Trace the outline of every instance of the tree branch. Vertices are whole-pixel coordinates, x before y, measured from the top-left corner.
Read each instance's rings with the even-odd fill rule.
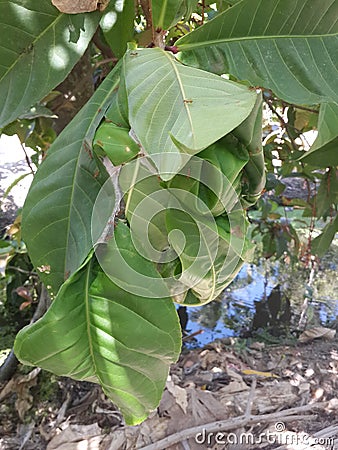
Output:
[[[195,437],[202,429],[206,433],[226,432],[231,430],[249,425],[253,425],[261,422],[268,423],[274,422],[280,420],[284,422],[298,420],[313,419],[314,415],[298,415],[298,413],[306,412],[316,408],[323,408],[328,404],[324,402],[324,403],[313,404],[292,408],[274,413],[259,415],[247,416],[245,415],[226,420],[203,424],[184,430],[182,430],[156,442],[141,448],[140,450],[164,450],[177,443],[187,439]]]

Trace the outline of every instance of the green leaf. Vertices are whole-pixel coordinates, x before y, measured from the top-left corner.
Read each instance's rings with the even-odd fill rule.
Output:
[[[191,0],[152,0],[151,4],[152,6],[152,16],[153,24],[155,29],[163,30],[167,30],[177,24],[181,20],[183,16],[188,16],[190,17],[192,9],[197,3],[197,1]]]
[[[249,154],[249,160],[244,170],[245,174],[245,183],[243,193],[247,205],[252,205],[257,201],[265,185],[266,178],[265,171],[266,173],[264,156],[262,144],[262,99],[260,95],[256,100],[255,106],[247,119],[243,122],[233,131],[233,135],[238,138]]]
[[[318,135],[310,149],[305,155],[300,158],[302,161],[311,165],[322,167],[337,166],[338,164],[338,105],[333,103],[322,104],[320,109],[318,121]]]
[[[92,245],[91,234],[91,214],[97,196],[107,176],[99,171],[97,163],[92,154],[91,145],[96,129],[111,101],[113,93],[119,83],[119,67],[116,67],[101,85],[92,98],[58,137],[48,151],[46,158],[39,168],[35,176],[26,200],[23,211],[23,220],[22,224],[23,236],[28,248],[30,256],[35,267],[40,267],[41,275],[46,285],[50,285],[56,293],[63,281],[79,267],[87,256]]]
[[[121,58],[127,49],[127,43],[133,40],[134,36],[135,0],[125,0],[123,1],[119,1],[111,2],[105,10],[100,22],[100,25],[104,33],[105,38],[117,58]]]
[[[337,204],[338,194],[338,174],[335,167],[329,169],[324,175],[319,186],[317,194],[315,198],[315,205],[316,215],[318,218],[323,216],[325,220],[330,214],[333,206]]]
[[[129,129],[119,127],[113,123],[105,122],[97,129],[93,143],[94,147],[96,145],[103,149],[104,152],[114,165],[120,165],[129,161],[137,155],[140,149],[133,139],[129,136]]]
[[[245,87],[209,73],[185,66],[175,60],[174,56],[158,48],[152,49],[139,49],[128,52],[125,57],[124,72],[129,105],[129,121],[132,129],[147,153],[153,158],[162,179],[169,180],[178,172],[181,165],[180,151],[193,155],[204,149],[239,125],[249,114],[253,108],[256,100],[257,94]],[[207,126],[205,117],[212,126]]]
[[[167,227],[170,238],[170,244],[179,257],[181,265],[182,271],[179,277],[179,283],[184,285],[187,292],[190,288],[198,292],[205,302],[208,302],[215,298],[214,287],[216,284],[216,274],[213,265],[217,252],[218,236],[216,223],[207,216],[205,217],[201,214],[197,216],[194,210],[192,215],[185,204],[183,210],[172,209],[168,209],[167,214]],[[211,271],[211,289],[205,289],[204,282],[206,275]]]
[[[179,288],[179,295],[173,295],[174,300],[188,306],[194,306],[206,304],[216,298],[233,280],[241,268],[245,260],[250,258],[252,251],[252,247],[246,237],[248,223],[242,211],[233,211],[230,219],[220,216],[215,219],[216,230],[212,226],[205,234],[209,239],[204,243],[208,246],[209,254],[199,251],[195,265],[191,264],[192,258],[198,250],[195,241],[203,247],[203,238],[198,239],[197,234],[192,231],[192,221],[187,220],[187,217],[180,217],[176,212],[171,214],[168,219],[168,229],[181,229],[187,240],[187,244],[183,249],[181,243],[174,241],[176,236],[172,237],[172,244],[180,254],[179,259],[182,264],[182,273],[176,273],[177,279],[186,287],[185,291]],[[194,242],[190,243],[190,236],[194,236]],[[215,239],[215,231],[218,235],[218,240]],[[201,220],[197,225],[201,226]]]
[[[100,264],[105,273],[110,277],[112,281],[125,291],[137,296],[145,298],[164,298],[169,297],[169,291],[167,286],[159,274],[151,257],[144,245],[144,241],[140,239],[140,230],[129,228],[119,221],[112,238],[107,245],[101,245],[97,248],[96,253]]]
[[[19,360],[25,364],[36,365],[59,375],[99,383],[108,397],[120,408],[128,425],[135,425],[146,419],[149,412],[158,406],[166,381],[170,364],[178,359],[180,348],[181,334],[177,315],[173,303],[168,299],[150,299],[138,297],[122,290],[110,280],[100,268],[94,257],[88,261],[64,283],[50,308],[42,319],[20,331],[16,339],[14,350]]]
[[[338,231],[338,215],[336,215],[335,219],[325,226],[323,230],[316,238],[312,240],[311,245],[311,249],[312,253],[318,255],[319,257],[323,257],[327,251],[328,251],[332,241]]]
[[[199,196],[208,206],[213,215],[217,216],[225,212],[230,188],[235,189],[239,196],[241,188],[240,184],[241,172],[248,162],[249,158],[248,152],[242,149],[237,139],[233,135],[228,135],[210,146],[197,155],[206,160],[219,169],[219,171],[213,170],[210,174],[213,178],[213,183],[214,190],[212,191],[202,183],[200,185]]]
[[[242,80],[248,80],[251,85],[269,88],[279,97],[292,103],[307,104],[326,102],[338,102],[338,79],[337,75],[338,63],[337,51],[338,43],[338,1],[332,0],[243,0],[194,31],[178,40],[176,44],[181,52],[180,59],[184,63],[220,74],[229,73]]]
[[[118,90],[114,93],[111,104],[107,111],[105,116],[107,120],[112,122],[118,126],[124,128],[130,128],[128,117],[128,101],[125,86],[125,82],[124,78],[121,78]]]
[[[58,116],[45,106],[38,104],[34,105],[30,109],[19,116],[19,119],[27,119],[31,120],[39,117],[52,118],[57,118]]]
[[[42,0],[37,3],[35,0],[10,0],[0,2],[0,30],[2,38],[0,50],[0,102],[1,106],[0,119],[0,128],[13,121],[46,95],[65,78],[86,49],[95,31],[99,21],[99,13],[92,13],[73,15],[62,14],[47,0]]]

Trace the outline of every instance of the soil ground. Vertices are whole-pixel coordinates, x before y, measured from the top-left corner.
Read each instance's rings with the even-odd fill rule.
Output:
[[[96,385],[53,376],[38,369],[23,372],[23,367],[6,385],[0,386],[0,450],[78,450],[82,449],[105,450],[148,449],[149,444],[156,443],[151,449],[187,450],[208,449],[302,449],[309,448],[317,450],[338,448],[338,339],[327,341],[318,339],[305,343],[296,342],[291,345],[268,346],[258,341],[224,339],[212,343],[201,349],[188,350],[184,348],[178,362],[173,366],[159,408],[143,423],[134,427],[125,426],[119,412]],[[202,434],[214,421],[225,421],[216,429],[225,433],[215,441],[215,434]],[[181,431],[178,442],[161,444],[161,439]],[[192,427],[197,427],[193,435],[188,431]]]

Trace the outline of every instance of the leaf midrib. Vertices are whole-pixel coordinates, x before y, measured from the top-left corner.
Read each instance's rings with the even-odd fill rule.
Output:
[[[192,134],[193,148],[197,147],[196,146],[195,137],[194,127],[191,115],[189,108],[189,104],[184,101],[188,99],[187,98],[178,68],[177,66],[178,62],[171,57],[168,53],[168,52],[163,51],[164,56],[165,55],[173,69],[175,73],[176,77],[182,97],[183,104],[184,106]]]
[[[272,41],[281,39],[289,39],[294,40],[301,39],[305,40],[312,39],[324,39],[328,37],[338,37],[337,32],[332,34],[318,35],[287,35],[265,36],[246,36],[238,38],[230,38],[207,40],[202,42],[188,43],[186,44],[184,43],[180,45],[178,41],[178,50],[181,51],[194,50],[192,49],[199,48],[214,45],[219,45],[231,43],[235,42],[252,41],[259,41],[270,40]]]
[[[88,264],[86,269],[85,288],[85,300],[84,304],[85,304],[86,327],[88,342],[89,346],[88,344],[89,351],[94,369],[94,373],[98,378],[101,381],[96,364],[96,362],[94,354],[93,344],[91,336],[90,323],[90,316],[89,299],[90,301],[89,294],[89,283],[91,271],[92,263],[92,259],[91,259]]]
[[[77,178],[78,171],[80,166],[79,161],[81,157],[83,152],[82,148],[85,141],[89,133],[99,114],[97,112],[92,118],[87,128],[83,138],[79,143],[80,146],[80,150],[76,159],[76,167],[74,172],[74,176],[72,179],[72,188],[70,198],[69,214],[67,215],[68,220],[66,236],[66,243],[65,247],[66,249],[64,263],[64,274],[67,266],[67,262],[69,243],[71,223],[71,212],[73,203],[75,188],[75,181]],[[106,103],[107,99],[118,84],[120,76],[115,82],[107,92],[101,102],[97,105],[94,106],[100,106]],[[104,112],[101,107],[101,113],[103,116]]]

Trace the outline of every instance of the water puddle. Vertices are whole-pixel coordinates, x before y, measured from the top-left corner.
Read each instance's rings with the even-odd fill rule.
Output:
[[[203,333],[188,341],[188,346],[202,346],[218,338],[241,336],[248,337],[254,332],[259,333],[266,329],[272,336],[280,336],[289,334],[298,328],[305,299],[308,301],[307,317],[308,325],[319,326],[338,327],[338,245],[332,245],[330,252],[320,262],[316,268],[313,280],[309,285],[310,270],[299,264],[292,266],[277,261],[259,260],[257,264],[245,264],[233,283],[227,288],[221,297],[202,307],[187,308],[188,320],[186,328],[188,335],[203,329]]]

